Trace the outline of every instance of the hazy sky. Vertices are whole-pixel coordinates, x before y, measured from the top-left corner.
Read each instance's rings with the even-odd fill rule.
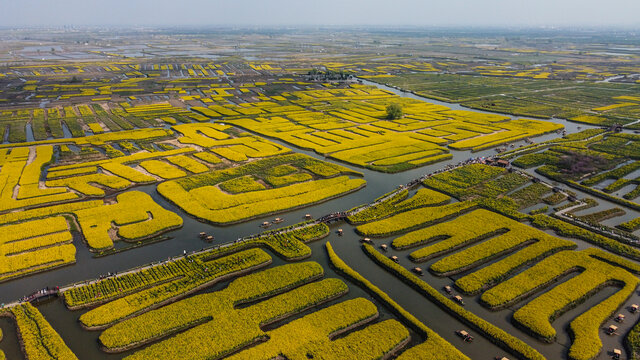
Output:
[[[542,25],[565,26],[619,26],[640,28],[640,0],[381,0],[150,0],[0,0],[0,26],[49,25],[271,25],[376,25],[471,26],[537,26]]]

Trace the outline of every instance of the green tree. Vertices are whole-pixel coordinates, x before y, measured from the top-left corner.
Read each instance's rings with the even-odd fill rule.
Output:
[[[401,118],[403,115],[403,113],[401,105],[396,103],[395,103],[388,105],[386,108],[387,115],[387,119],[388,119],[392,120]]]

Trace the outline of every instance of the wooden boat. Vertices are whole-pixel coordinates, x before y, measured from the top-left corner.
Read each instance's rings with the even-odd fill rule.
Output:
[[[630,307],[630,311],[631,313],[635,313],[638,312],[639,308],[639,305],[637,304],[632,304]]]
[[[337,233],[338,233],[339,236],[342,236],[343,234],[343,229],[338,229]]]
[[[452,294],[453,290],[452,290],[451,286],[447,286],[449,285],[445,286],[444,287],[445,292],[449,293],[447,294]]]
[[[266,221],[262,223],[261,227],[266,228],[272,225],[271,224],[271,223]]]
[[[459,304],[464,305],[464,302],[461,296],[459,295],[457,295],[453,297],[454,301],[458,302]]]
[[[199,235],[200,238],[206,238],[207,236],[208,235],[204,232],[200,232]]]
[[[625,316],[622,314],[618,314],[615,319],[615,321],[620,322],[624,322]]]
[[[416,267],[412,269],[412,271],[421,276],[425,274],[424,273],[423,271],[420,267]]]
[[[369,238],[363,238],[359,241],[362,243],[373,244],[372,240]]]
[[[472,338],[474,337],[467,332],[468,331],[463,330],[460,330],[456,331],[456,334],[462,338],[466,342],[472,342],[474,338]]]
[[[385,244],[381,244],[380,247],[382,250],[387,251],[388,249],[387,245]]]
[[[606,331],[608,335],[614,335],[617,331],[618,327],[614,325],[610,325]]]
[[[280,223],[284,221],[284,219],[278,217],[276,218],[271,222],[274,224]]]
[[[312,218],[311,214],[305,214],[305,219],[311,219]]]
[[[613,349],[613,354],[612,358],[615,359],[620,359],[622,355],[622,351],[619,349]]]
[[[397,256],[390,256],[390,259],[395,262],[398,263],[399,260]]]

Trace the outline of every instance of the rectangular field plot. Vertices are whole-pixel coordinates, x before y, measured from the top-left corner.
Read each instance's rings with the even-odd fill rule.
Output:
[[[447,147],[459,150],[465,149],[478,150],[558,130],[562,125],[536,120],[512,120],[503,116],[477,113],[470,111],[453,111],[443,106],[438,106],[412,99],[398,97],[376,88],[354,86],[350,89],[322,90],[291,92],[288,101],[301,107],[295,109],[278,111],[279,105],[269,107],[271,114],[259,114],[253,117],[224,119],[226,123],[236,125],[269,137],[277,138],[301,148],[310,149],[327,156],[349,163],[385,172],[396,172],[451,158]],[[386,119],[386,106],[393,103],[402,104],[405,118],[392,120]],[[258,108],[260,103],[247,104]]]
[[[0,281],[2,281],[32,273],[70,264],[75,262],[76,249],[72,242],[72,237],[66,219],[61,216],[29,221],[2,227],[2,235],[0,235]]]

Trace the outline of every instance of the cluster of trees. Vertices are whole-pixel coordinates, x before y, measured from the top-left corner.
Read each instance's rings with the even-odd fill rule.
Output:
[[[308,72],[307,76],[311,79],[316,81],[337,80],[347,80],[352,78],[352,75],[342,70],[338,71],[329,70],[323,71],[317,69],[313,69]]]
[[[403,112],[401,104],[393,103],[386,107],[387,117],[387,119],[392,120],[399,119],[403,117]]]

